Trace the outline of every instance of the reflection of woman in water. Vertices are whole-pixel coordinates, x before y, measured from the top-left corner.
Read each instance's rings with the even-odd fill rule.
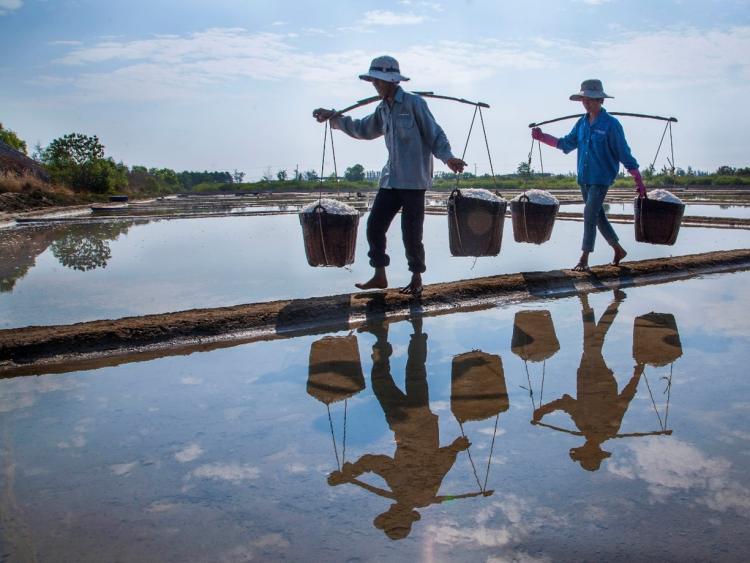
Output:
[[[543,416],[558,410],[568,413],[586,440],[583,446],[570,449],[570,458],[579,462],[584,469],[591,471],[598,470],[603,460],[612,454],[601,449],[601,445],[618,434],[624,415],[636,393],[638,383],[643,370],[643,366],[636,366],[634,374],[622,392],[618,395],[618,385],[613,373],[607,366],[602,355],[602,350],[606,334],[617,314],[620,302],[625,298],[624,292],[615,289],[613,302],[609,305],[597,324],[595,320],[594,311],[589,305],[586,294],[580,294],[584,334],[583,352],[577,374],[577,398],[573,399],[570,395],[566,394],[561,398],[541,406],[534,411],[532,423],[539,423]]]
[[[402,392],[393,381],[389,359],[393,350],[387,339],[388,329],[385,323],[370,329],[377,338],[373,347],[372,386],[386,417],[387,422],[395,437],[396,449],[394,456],[366,454],[354,463],[344,463],[342,470],[332,472],[328,480],[330,485],[352,483],[378,495],[395,501],[388,510],[375,518],[374,525],[385,532],[390,539],[402,539],[410,533],[413,522],[420,519],[420,514],[415,510],[459,496],[436,496],[445,476],[451,469],[459,452],[468,449],[469,441],[463,437],[458,438],[449,446],[440,448],[438,417],[430,411],[426,371],[427,335],[421,332],[422,319],[411,319],[414,330],[409,343],[405,383],[406,393]],[[384,479],[390,490],[375,487],[356,478],[367,472],[375,473]],[[478,496],[483,493],[471,493],[460,497]]]

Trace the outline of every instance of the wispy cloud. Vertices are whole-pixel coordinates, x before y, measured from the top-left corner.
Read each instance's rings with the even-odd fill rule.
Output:
[[[23,0],[0,0],[0,16],[2,16],[19,9],[23,6]]]
[[[413,25],[422,23],[426,18],[423,16],[410,13],[400,13],[384,10],[373,10],[365,13],[362,23],[369,26],[390,26]]]

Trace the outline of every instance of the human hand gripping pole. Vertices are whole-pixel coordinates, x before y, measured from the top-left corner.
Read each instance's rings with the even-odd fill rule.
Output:
[[[645,198],[647,197],[646,193],[646,189],[639,171],[637,168],[628,170],[628,171],[634,179],[636,188],[639,198]]]
[[[312,115],[320,124],[331,118],[337,111],[330,109],[332,110],[322,108],[318,108],[312,111]]]
[[[536,127],[532,129],[531,134],[533,139],[539,141],[548,145],[554,148],[557,148],[558,139],[551,135],[542,132],[541,128]]]

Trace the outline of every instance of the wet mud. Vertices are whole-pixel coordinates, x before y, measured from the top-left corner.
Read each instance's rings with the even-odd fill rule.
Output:
[[[659,259],[625,262],[618,266],[596,266],[586,273],[563,270],[519,273],[426,285],[420,299],[400,294],[396,289],[232,306],[63,325],[0,330],[0,377],[67,371],[72,361],[84,369],[134,360],[123,357],[137,355],[144,359],[173,354],[183,354],[216,347],[230,346],[246,341],[346,330],[368,321],[385,317],[400,318],[415,314],[430,315],[491,307],[502,302],[570,295],[576,293],[672,281],[709,273],[750,269],[750,248]]]

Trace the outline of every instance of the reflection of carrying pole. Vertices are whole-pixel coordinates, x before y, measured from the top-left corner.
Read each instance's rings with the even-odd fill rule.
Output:
[[[673,431],[671,430],[662,430],[658,431],[625,433],[619,433],[611,438],[617,438],[640,437],[656,435],[672,435]],[[584,432],[575,431],[541,422],[532,420],[530,424],[546,427],[558,431],[577,436],[585,436]]]

